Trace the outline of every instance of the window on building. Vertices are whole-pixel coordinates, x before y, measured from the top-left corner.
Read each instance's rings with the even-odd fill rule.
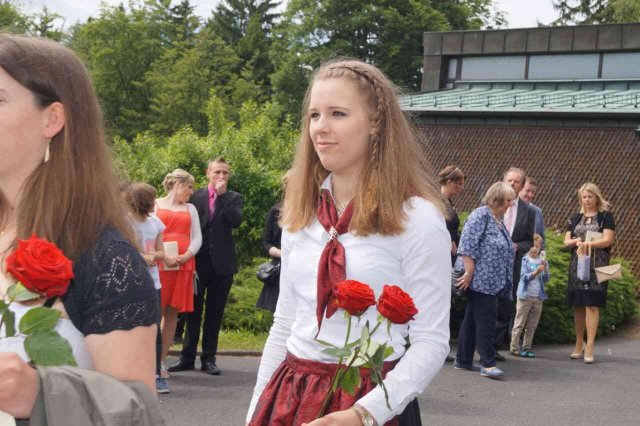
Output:
[[[479,57],[464,57],[462,61],[461,80],[523,80],[525,76],[526,56],[522,55],[520,56],[501,56]]]
[[[571,54],[569,55],[531,55],[529,64],[528,79],[533,80],[582,79],[594,79],[598,78],[599,54]]]

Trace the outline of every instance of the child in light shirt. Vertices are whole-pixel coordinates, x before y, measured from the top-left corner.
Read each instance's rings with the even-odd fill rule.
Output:
[[[547,297],[544,287],[550,278],[548,264],[544,256],[544,251],[541,256],[542,240],[540,235],[534,233],[534,243],[527,255],[522,260],[521,274],[517,292],[516,314],[512,334],[510,351],[512,355],[532,358],[536,356],[531,350],[533,338],[542,312],[543,302]],[[524,335],[521,348],[519,344],[524,330]]]

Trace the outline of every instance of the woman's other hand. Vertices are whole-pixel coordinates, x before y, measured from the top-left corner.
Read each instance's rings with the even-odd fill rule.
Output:
[[[577,254],[580,255],[585,255],[588,253],[589,243],[585,242],[578,242],[577,245]]]
[[[281,250],[276,247],[271,247],[268,253],[270,257],[275,258],[281,258]]]
[[[16,353],[10,352],[0,353],[0,409],[17,418],[29,418],[39,390],[39,378],[36,370],[31,367],[19,357]]]
[[[174,267],[179,266],[178,259],[178,257],[169,256],[165,256],[164,259],[164,263],[169,267]]]
[[[153,253],[143,253],[142,255],[145,261],[148,266],[154,266],[156,265],[156,261],[155,256]]]
[[[309,423],[302,423],[302,426],[358,426],[362,425],[360,417],[353,408],[341,411],[335,412],[324,416]]]

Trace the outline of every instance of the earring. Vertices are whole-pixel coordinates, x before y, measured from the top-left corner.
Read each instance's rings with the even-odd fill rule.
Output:
[[[48,140],[44,157],[44,163],[48,162],[50,158],[50,146],[51,140]]]

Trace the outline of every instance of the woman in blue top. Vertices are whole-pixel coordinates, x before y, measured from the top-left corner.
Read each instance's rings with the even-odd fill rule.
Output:
[[[503,375],[502,371],[496,367],[494,341],[495,337],[496,301],[497,296],[511,298],[513,266],[515,254],[510,236],[503,222],[503,216],[516,195],[510,185],[498,181],[490,187],[482,200],[485,205],[474,210],[469,216],[464,225],[460,241],[455,269],[465,271],[458,283],[459,288],[467,292],[468,300],[463,321],[460,328],[457,354],[454,368],[480,372],[482,376],[493,378]],[[476,346],[480,357],[480,365],[473,365],[473,356]]]

